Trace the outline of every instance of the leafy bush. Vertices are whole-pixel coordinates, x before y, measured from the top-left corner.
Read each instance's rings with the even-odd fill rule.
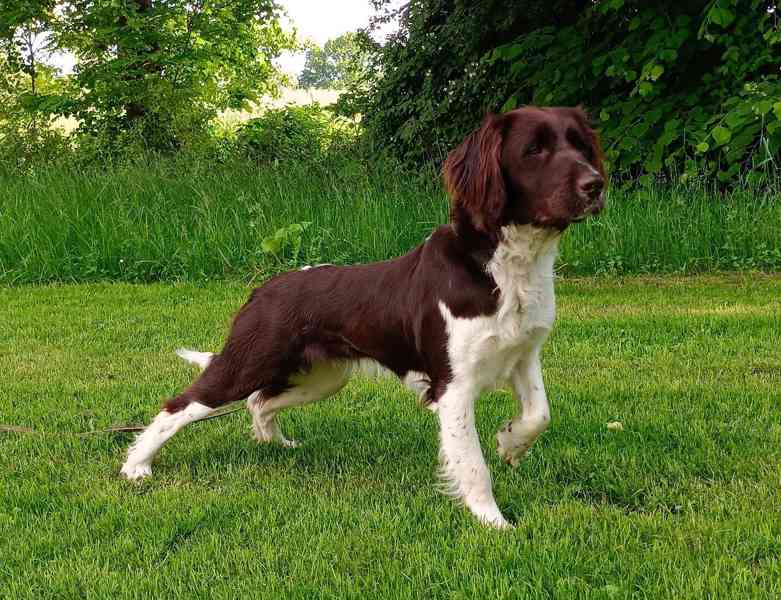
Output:
[[[70,139],[55,125],[52,115],[62,104],[62,95],[67,87],[66,82],[56,77],[53,68],[37,67],[32,75],[24,70],[27,65],[20,65],[16,57],[0,44],[0,168],[7,171],[25,171],[35,164],[56,162],[66,157],[71,149]]]
[[[781,60],[781,35],[774,15],[767,12],[765,0],[712,0],[708,2],[685,2],[661,10],[619,0],[599,3],[592,12],[575,26],[555,31],[544,29],[494,51],[490,59],[506,63],[522,82],[502,107],[508,110],[524,100],[534,103],[589,103],[604,134],[607,157],[618,172],[652,174],[674,169],[686,179],[703,172],[717,175],[721,182],[736,180],[741,173],[772,165],[781,148],[781,81],[778,70]]]
[[[339,149],[344,150],[351,145],[357,134],[355,124],[343,119],[335,119],[330,112],[324,109],[317,102],[308,105],[300,106],[289,105],[282,108],[268,110],[260,117],[249,120],[239,128],[237,136],[238,144],[250,158],[263,163],[274,163],[280,161],[295,161],[312,162],[321,159],[331,150]]]
[[[346,85],[355,85],[364,74],[366,67],[366,54],[362,40],[362,35],[357,32],[347,32],[333,39],[328,40],[322,48],[311,42],[306,43],[306,61],[303,69],[298,78],[298,86],[302,88],[343,89]]]
[[[265,253],[277,261],[282,268],[286,267],[292,269],[297,267],[301,258],[305,232],[312,224],[310,221],[299,223],[293,223],[278,229],[271,235],[264,238],[261,242],[260,248]]]
[[[24,172],[36,165],[68,162],[72,154],[72,147],[70,138],[57,128],[52,127],[47,118],[37,124],[29,120],[23,122],[13,123],[0,121],[0,169],[7,172]]]
[[[586,105],[600,127],[613,172],[633,176],[673,172],[686,180],[697,174],[717,175],[722,182],[738,181],[747,172],[769,171],[777,165],[781,148],[781,31],[773,0],[667,0],[653,4],[636,0],[562,1],[518,3],[517,8],[492,0],[482,0],[467,8],[437,0],[422,0],[401,11],[401,31],[384,46],[375,49],[375,80],[366,92],[354,91],[348,101],[364,114],[364,124],[376,144],[387,146],[412,161],[441,157],[479,121],[484,111],[508,110],[523,104]]]

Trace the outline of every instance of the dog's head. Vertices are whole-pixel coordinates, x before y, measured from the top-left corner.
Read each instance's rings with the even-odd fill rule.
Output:
[[[458,225],[469,226],[479,233],[497,239],[501,227],[508,224],[530,224],[562,230],[571,223],[600,212],[604,205],[603,192],[606,180],[598,137],[588,124],[586,115],[581,108],[545,108],[527,107],[499,115],[488,115],[479,128],[470,134],[459,147],[451,152],[443,166],[444,179],[451,198],[451,218]]]

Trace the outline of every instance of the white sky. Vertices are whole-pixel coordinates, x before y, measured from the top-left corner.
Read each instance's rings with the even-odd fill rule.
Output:
[[[300,40],[313,39],[320,47],[328,40],[347,32],[366,26],[374,12],[368,0],[281,0],[280,3],[288,14],[288,19],[283,20],[283,26],[287,28],[295,26]],[[278,66],[287,73],[296,75],[303,69],[305,58],[303,53],[285,53],[277,62]],[[71,54],[57,54],[51,56],[51,61],[65,73],[73,72],[74,58]],[[393,31],[394,27],[385,27],[381,33],[382,37]],[[401,0],[394,0],[393,5],[401,4]]]
[[[374,12],[369,0],[281,0],[281,4],[287,12],[290,19],[295,26],[300,40],[313,39],[320,47],[327,41],[347,32],[366,26]],[[279,59],[278,64],[283,71],[293,74],[297,74],[303,69],[305,58],[302,53],[287,53]],[[391,32],[391,28],[382,32],[386,35]],[[398,0],[393,4],[400,4]]]

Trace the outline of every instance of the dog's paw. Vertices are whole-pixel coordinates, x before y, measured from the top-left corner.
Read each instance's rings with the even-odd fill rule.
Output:
[[[497,445],[497,452],[502,460],[513,467],[518,467],[529,448],[529,446],[522,444],[519,445],[516,439],[512,436],[512,432],[505,428],[496,433]]]
[[[509,522],[502,516],[496,520],[496,518],[489,521],[483,521],[484,524],[490,527],[501,530],[509,530],[514,529],[514,525]]]
[[[130,481],[139,481],[151,475],[152,473],[151,465],[142,463],[140,464],[135,464],[125,463],[120,471],[121,475]]]
[[[302,445],[295,440],[288,439],[278,434],[271,434],[261,431],[253,430],[254,439],[260,444],[277,444],[286,448],[298,448]]]
[[[512,529],[513,525],[507,521],[494,502],[492,506],[484,506],[472,507],[472,512],[483,525],[497,529]]]

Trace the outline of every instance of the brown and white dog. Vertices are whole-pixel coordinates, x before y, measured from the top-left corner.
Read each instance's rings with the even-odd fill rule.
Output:
[[[341,267],[325,265],[282,274],[254,290],[235,318],[227,342],[219,354],[181,350],[179,355],[205,369],[193,384],[169,402],[132,445],[121,473],[131,480],[151,475],[151,461],[162,445],[182,427],[228,403],[246,398],[257,441],[297,445],[283,436],[275,419],[279,410],[320,400],[341,390],[358,364],[374,360],[406,382],[439,417],[442,473],[453,495],[461,499],[480,521],[498,527],[508,526],[493,497],[490,474],[482,454],[475,425],[474,405],[482,391],[509,384],[517,397],[519,414],[497,433],[498,451],[504,460],[515,466],[549,424],[550,416],[540,365],[540,351],[555,318],[553,271],[560,236],[568,225],[602,210],[605,178],[598,139],[580,108],[526,108],[499,115],[491,115],[448,156],[442,171],[451,199],[451,222],[436,229],[424,243],[400,258],[379,263]]]

